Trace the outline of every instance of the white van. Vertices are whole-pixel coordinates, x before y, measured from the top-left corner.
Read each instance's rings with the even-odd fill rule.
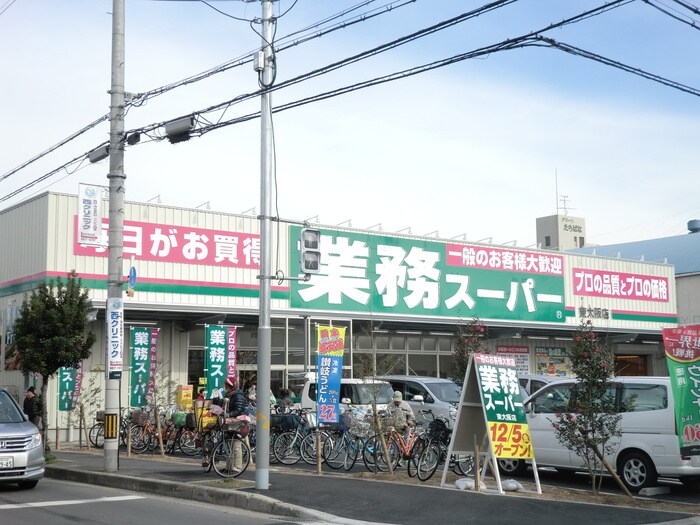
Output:
[[[349,400],[352,406],[360,409],[364,412],[368,412],[371,408],[373,400],[376,399],[377,407],[378,410],[385,410],[388,403],[392,400],[393,392],[391,386],[388,382],[370,379],[341,378],[341,386],[339,400]],[[311,374],[305,383],[301,395],[301,407],[316,410],[316,392],[317,384],[315,375]],[[349,409],[349,404],[340,403],[341,410]]]
[[[675,421],[673,397],[669,377],[643,377],[623,376],[611,379],[610,386],[614,391],[618,411],[621,415],[620,426],[621,438],[613,438],[614,452],[606,457],[629,489],[634,492],[655,484],[659,476],[676,478],[685,483],[695,485],[700,479],[700,456],[681,456]],[[586,470],[582,459],[559,442],[552,424],[558,420],[556,414],[566,412],[576,379],[566,379],[549,383],[525,401],[525,408],[537,465],[553,467],[561,471]],[[528,465],[522,460],[500,459],[499,469],[507,474],[518,474],[524,472]]]
[[[449,427],[453,427],[456,417],[457,409],[461,396],[461,386],[448,379],[424,376],[399,375],[379,376],[378,379],[389,382],[394,390],[402,393],[403,399],[413,408],[414,416],[418,419],[419,410],[430,409],[435,417],[442,417],[446,420]],[[414,400],[414,396],[419,396],[418,400]]]

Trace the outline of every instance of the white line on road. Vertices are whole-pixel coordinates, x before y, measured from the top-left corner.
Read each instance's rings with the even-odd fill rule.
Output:
[[[130,495],[126,496],[105,497],[93,499],[69,500],[64,500],[40,502],[31,502],[19,504],[10,504],[0,505],[0,510],[43,507],[70,505],[77,505],[89,503],[123,501],[139,499],[144,499],[144,496]]]

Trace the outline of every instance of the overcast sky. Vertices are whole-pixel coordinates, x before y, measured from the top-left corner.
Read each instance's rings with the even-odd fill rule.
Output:
[[[587,242],[600,245],[686,233],[687,220],[700,217],[700,175],[697,162],[700,134],[700,101],[699,97],[554,48],[529,46],[465,60],[428,72],[281,112],[274,116],[279,216],[300,221],[317,216],[322,225],[350,224],[354,227],[453,237],[529,246],[535,243],[535,218],[560,212],[586,218]],[[112,0],[0,0],[0,107],[2,111],[0,177],[109,112]],[[260,46],[260,24],[247,22],[261,15],[261,2],[211,1],[210,5],[241,20],[222,15],[203,3],[190,1],[126,0],[126,91],[141,94],[246,55]],[[162,204],[191,208],[209,202],[213,211],[241,213],[254,207],[260,213],[260,123],[257,119],[221,128],[179,144],[147,139],[125,151],[126,200],[143,202],[160,195]],[[638,0],[541,35],[700,90],[700,19],[677,0]],[[286,0],[274,3],[278,16],[275,44],[280,49],[292,42],[287,36],[355,6],[355,10],[315,31],[392,4],[396,8],[373,18],[277,52],[277,84],[484,5],[480,2],[463,0],[372,1]],[[604,4],[602,0],[520,0],[406,45],[274,93],[271,100],[275,106],[488,46],[534,31]],[[135,129],[195,112],[257,90],[257,76],[249,63],[151,99],[126,113],[125,128]],[[0,199],[108,140],[109,122],[103,122],[73,141],[0,182]],[[46,190],[77,193],[78,182],[107,185],[108,161],[63,171],[0,204],[0,210]],[[259,98],[204,116],[210,122],[225,121],[260,110]]]

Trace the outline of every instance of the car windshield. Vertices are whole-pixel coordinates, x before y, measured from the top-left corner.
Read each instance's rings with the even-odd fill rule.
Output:
[[[376,404],[386,404],[390,402],[393,395],[393,391],[391,387],[388,383],[358,383],[356,385],[359,398],[359,404],[371,404],[374,398],[376,397]]]
[[[14,401],[6,391],[0,391],[0,424],[11,423],[19,423],[24,421],[23,415]]]
[[[451,381],[449,382],[426,383],[426,385],[438,400],[451,403],[459,403],[461,394],[462,387]]]

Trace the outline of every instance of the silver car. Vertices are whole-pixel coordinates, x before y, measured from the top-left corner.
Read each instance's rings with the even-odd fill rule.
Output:
[[[30,489],[35,487],[44,474],[45,467],[44,450],[40,433],[35,425],[28,421],[26,416],[17,403],[6,390],[0,388],[0,484],[18,484],[21,488]]]

